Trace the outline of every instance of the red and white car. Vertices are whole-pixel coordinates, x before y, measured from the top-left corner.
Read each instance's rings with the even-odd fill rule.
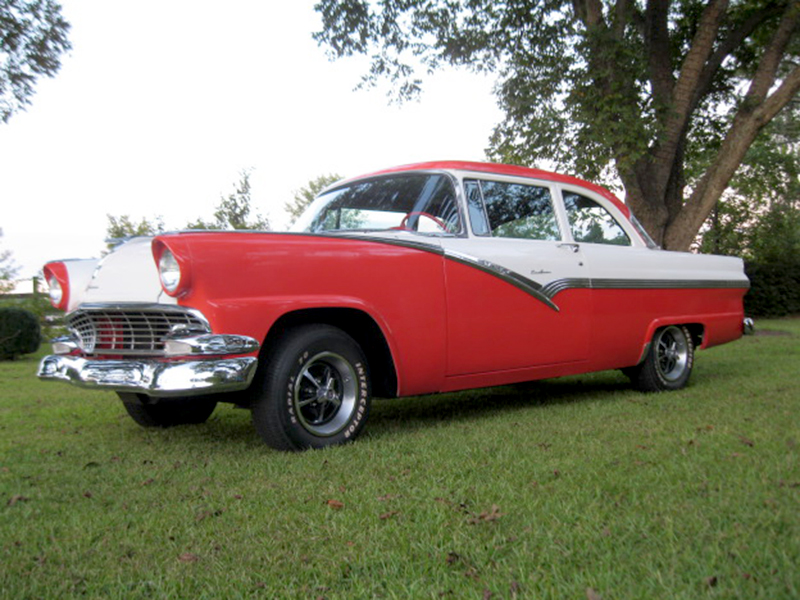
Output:
[[[602,187],[570,177],[515,166],[462,162],[434,162],[395,168],[335,184],[320,194],[290,232],[183,232],[135,239],[101,261],[53,262],[44,267],[54,303],[65,310],[70,335],[54,341],[54,354],[43,359],[38,377],[117,392],[134,421],[148,427],[205,422],[220,400],[251,408],[256,430],[270,446],[287,450],[326,446],[354,439],[365,427],[372,396],[395,397],[453,391],[610,369],[623,369],[637,388],[647,391],[674,390],[687,385],[696,350],[737,340],[748,327],[741,301],[749,286],[740,259],[664,251],[655,247],[624,204]]]

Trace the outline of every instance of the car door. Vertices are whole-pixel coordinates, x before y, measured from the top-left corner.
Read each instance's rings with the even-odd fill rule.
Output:
[[[552,184],[512,178],[467,178],[462,181],[471,230],[468,238],[441,238],[445,262],[448,345],[447,376],[459,376],[581,362],[587,359],[591,298],[588,272],[580,245],[565,239],[563,232],[568,229],[563,213],[554,209],[555,189]]]

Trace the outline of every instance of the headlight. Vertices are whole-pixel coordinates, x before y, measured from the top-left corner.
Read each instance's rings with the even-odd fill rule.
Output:
[[[162,285],[167,293],[174,294],[177,290],[181,281],[181,275],[180,266],[174,255],[169,249],[165,248],[159,260],[159,274]]]
[[[51,275],[47,280],[49,288],[49,295],[51,303],[55,307],[59,306],[63,298],[63,290],[61,286],[56,277]]]
[[[64,262],[58,261],[46,263],[43,269],[44,280],[47,282],[49,290],[49,297],[52,305],[56,308],[62,310],[67,310],[70,296],[70,282],[68,270]]]

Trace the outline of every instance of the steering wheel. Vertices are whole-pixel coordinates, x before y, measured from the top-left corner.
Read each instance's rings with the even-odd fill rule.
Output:
[[[402,220],[398,229],[408,229],[407,224],[409,220],[412,216],[426,217],[431,220],[443,231],[447,232],[447,228],[445,224],[442,220],[437,217],[426,212],[420,211],[412,211],[407,213]]]

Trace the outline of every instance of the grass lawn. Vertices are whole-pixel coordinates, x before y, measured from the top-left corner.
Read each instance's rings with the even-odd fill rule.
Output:
[[[623,375],[613,372],[432,397],[375,401],[367,431],[357,443],[328,450],[286,455],[270,450],[255,437],[248,412],[220,405],[207,425],[148,431],[134,425],[113,393],[93,392],[35,380],[36,358],[0,363],[0,592],[2,598],[390,598],[671,599],[675,598],[800,598],[800,318],[757,323],[763,334],[699,353],[689,388],[675,393],[644,395],[630,390]]]

